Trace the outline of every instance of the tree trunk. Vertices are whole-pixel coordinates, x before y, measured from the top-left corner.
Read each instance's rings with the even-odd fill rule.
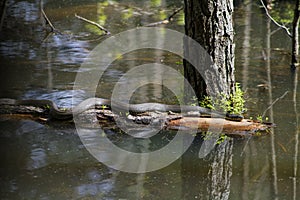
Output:
[[[299,9],[300,4],[300,0],[296,0],[296,3],[294,11],[293,27],[292,40],[292,61],[291,65],[293,69],[299,65],[298,55],[299,57],[299,35],[298,31],[299,27],[299,21],[300,7]]]
[[[197,41],[208,53],[211,57],[214,65],[206,70],[213,71],[214,77],[211,76],[212,73],[205,73],[200,75],[194,67],[186,61],[184,63],[184,75],[194,90],[197,97],[200,99],[205,95],[209,95],[213,96],[220,93],[230,94],[234,89],[234,45],[233,38],[234,34],[232,22],[233,2],[232,0],[216,0],[212,1],[204,0],[185,0],[185,34]],[[190,54],[189,47],[185,45],[185,55]],[[199,63],[201,63],[201,57],[199,57]]]
[[[193,89],[198,99],[203,98],[203,95],[208,95],[214,98],[218,98],[220,93],[227,95],[234,92],[234,45],[233,38],[234,34],[232,17],[233,7],[233,0],[184,0],[185,6],[185,34],[198,42],[207,52],[210,56],[214,64],[207,66],[203,66],[203,56],[200,54],[197,58],[196,67],[184,60],[184,75]],[[228,199],[230,190],[230,178],[232,173],[231,169],[232,163],[232,142],[226,139],[220,146],[213,146],[217,137],[210,140],[204,140],[201,146],[198,157],[203,158],[215,147],[212,154],[213,158],[208,175],[208,186],[207,184],[208,199]],[[195,51],[185,42],[184,46],[185,58],[191,58],[190,54],[195,54]],[[198,69],[199,66],[205,69]]]

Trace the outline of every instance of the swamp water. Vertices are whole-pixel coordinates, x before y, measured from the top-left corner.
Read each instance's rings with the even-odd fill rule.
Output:
[[[197,136],[187,152],[169,166],[153,172],[138,174],[125,173],[114,170],[97,161],[87,150],[76,133],[74,126],[63,124],[44,125],[28,120],[0,120],[0,199],[214,199],[296,199],[300,198],[299,167],[299,89],[297,85],[298,77],[289,70],[289,62],[290,38],[265,18],[257,4],[238,4],[235,9],[236,53],[236,78],[246,92],[248,113],[247,117],[265,114],[271,121],[277,124],[270,135],[240,139],[229,140],[221,144],[205,158],[199,158],[198,153],[203,141],[201,137]],[[75,18],[75,13],[100,23],[114,34],[163,19],[176,7],[181,7],[181,1],[93,1],[70,0],[66,1],[44,1],[44,9],[54,26],[64,34],[48,34],[41,25],[38,0],[12,1],[7,2],[6,16],[0,34],[0,96],[19,99],[50,99],[63,107],[69,107],[85,98],[87,94],[82,91],[73,91],[73,84],[80,67],[91,50],[108,36],[99,37],[99,30]],[[147,63],[156,62],[171,66],[179,71],[182,70],[180,57],[161,51],[150,51],[145,50],[130,53],[111,65],[106,71],[100,83],[101,89],[96,95],[105,98],[109,98],[116,82],[131,67]],[[137,90],[130,99],[134,102],[175,102],[174,98],[168,90],[158,85],[150,84]],[[113,131],[105,132],[112,140],[125,147],[132,146],[133,142],[129,137]],[[163,145],[173,133],[167,133],[164,139],[137,143],[144,148]],[[182,12],[173,21],[164,27],[183,32]],[[158,80],[170,78],[157,68]],[[73,103],[71,98],[75,93],[77,98]],[[267,108],[276,100],[272,108]]]

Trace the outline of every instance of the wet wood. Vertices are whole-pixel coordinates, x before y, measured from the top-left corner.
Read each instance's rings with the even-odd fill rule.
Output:
[[[225,133],[226,135],[233,136],[237,136],[256,135],[260,134],[262,130],[263,131],[267,134],[267,130],[275,125],[271,123],[261,122],[253,120],[247,119],[243,119],[243,120],[239,122],[235,121],[230,121],[225,119],[219,118],[200,118],[184,117],[184,118],[172,120],[168,123],[168,128],[177,130],[178,129],[197,129],[203,132],[210,131],[215,131]]]
[[[227,119],[218,118],[196,117],[184,116],[178,113],[156,112],[141,113],[137,115],[120,116],[114,113],[110,110],[98,108],[94,108],[83,112],[79,117],[84,120],[81,120],[88,125],[90,122],[95,123],[91,126],[99,125],[102,127],[112,123],[116,119],[123,118],[125,120],[137,125],[135,127],[143,126],[147,125],[160,126],[164,129],[173,130],[196,130],[200,132],[213,131],[224,133],[229,136],[236,137],[241,137],[257,135],[261,135],[261,132],[268,134],[268,129],[274,126],[274,124],[245,119],[239,122],[226,120]],[[43,123],[52,123],[56,122],[59,123],[66,120],[59,120],[51,119],[48,108],[37,107],[33,106],[13,105],[4,105],[0,105],[0,119],[3,120],[10,119],[17,120],[24,119],[36,121]],[[73,123],[72,119],[67,121]],[[95,120],[95,115],[96,117],[96,123]]]
[[[165,19],[161,21],[156,22],[145,25],[143,26],[148,27],[152,27],[157,26],[163,24],[169,24],[172,20],[173,22],[173,19],[175,16],[177,14],[184,9],[182,8],[184,7],[179,7],[181,8],[176,9],[170,16]]]
[[[75,13],[75,17],[79,19],[95,26],[100,29],[100,30],[105,32],[106,35],[110,35],[111,33],[105,28],[99,24],[93,21],[87,19],[76,14]]]
[[[40,9],[42,10],[40,10],[44,19],[46,23],[47,26],[48,24],[51,29],[50,31],[54,33],[63,34],[57,29],[56,29],[46,14],[43,8],[43,3],[41,0],[40,4],[41,2],[41,7]]]

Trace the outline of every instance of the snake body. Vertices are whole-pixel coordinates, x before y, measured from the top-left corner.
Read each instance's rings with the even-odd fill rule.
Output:
[[[242,116],[234,114],[226,114],[206,108],[198,106],[178,105],[169,105],[158,103],[152,103],[130,104],[124,103],[101,98],[88,98],[80,103],[76,106],[71,109],[61,110],[57,106],[53,101],[49,100],[35,100],[31,99],[27,100],[3,99],[0,99],[0,105],[2,105],[31,106],[49,108],[50,112],[50,116],[55,119],[68,119],[81,113],[96,106],[106,106],[116,111],[126,111],[134,113],[155,112],[153,111],[165,112],[169,111],[176,112],[192,112],[192,111],[201,113],[201,115],[209,115],[210,117],[214,117],[225,118],[232,121],[240,121],[244,118]]]

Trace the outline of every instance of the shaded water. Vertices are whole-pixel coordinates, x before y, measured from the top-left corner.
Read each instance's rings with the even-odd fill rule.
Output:
[[[300,79],[289,70],[289,60],[290,39],[283,31],[271,32],[277,29],[263,15],[256,4],[241,4],[236,8],[235,17],[236,43],[236,78],[246,92],[248,112],[247,117],[263,114],[266,109],[269,120],[277,124],[270,135],[242,140],[235,139],[223,143],[206,157],[199,159],[198,153],[203,141],[200,136],[196,137],[193,144],[182,157],[170,165],[160,170],[143,174],[133,174],[121,172],[111,169],[100,163],[86,150],[78,136],[74,127],[64,124],[42,125],[32,121],[0,120],[0,160],[0,192],[1,199],[187,199],[228,199],[298,199],[300,195],[298,142],[299,128],[299,91],[296,80]],[[73,84],[81,64],[93,48],[108,36],[99,37],[97,30],[74,17],[75,13],[101,23],[114,34],[162,19],[171,12],[173,8],[181,6],[180,1],[78,1],[44,1],[45,11],[56,28],[65,34],[48,34],[41,25],[39,10],[39,1],[8,1],[7,14],[0,33],[0,97],[7,97],[19,99],[51,99],[61,106],[70,107],[72,103],[72,96],[76,94],[75,104],[91,94],[84,91],[73,91]],[[136,65],[152,62],[158,62],[181,70],[180,58],[167,52],[143,50],[126,55],[120,60],[113,63],[106,71],[101,82],[97,96],[109,98],[114,85],[125,72]],[[132,98],[132,102],[148,102],[152,101],[172,103],[176,100],[169,91],[158,85],[148,85],[137,89]],[[125,147],[132,145],[132,140],[126,136],[112,130],[105,133]],[[181,17],[177,16],[175,21],[165,27],[183,32]],[[145,148],[162,145],[166,138],[160,143],[158,139],[139,144]],[[163,80],[167,75],[159,71],[157,79]],[[277,99],[278,100],[271,109],[267,107]],[[284,98],[279,99],[286,91],[290,92]]]

